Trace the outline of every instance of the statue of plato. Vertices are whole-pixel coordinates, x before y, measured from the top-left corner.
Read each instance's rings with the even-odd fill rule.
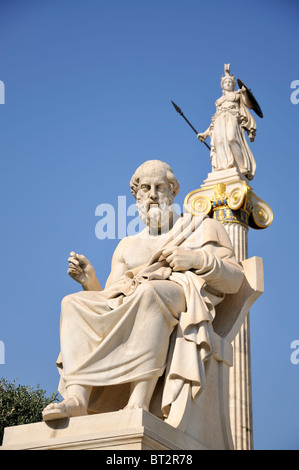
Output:
[[[151,402],[159,403],[155,413],[163,418],[167,418],[172,404],[181,392],[186,381],[191,385],[193,398],[200,394],[205,385],[205,364],[214,352],[211,338],[216,305],[224,299],[225,294],[238,292],[243,280],[243,270],[236,260],[228,235],[220,223],[206,216],[193,216],[188,213],[176,214],[173,207],[173,201],[179,190],[179,183],[169,165],[155,159],[142,164],[131,178],[131,191],[136,199],[140,217],[147,227],[139,233],[122,239],[113,254],[111,272],[103,289],[100,285],[92,265],[83,255],[70,252],[68,274],[83,287],[82,291],[65,296],[62,301],[60,330],[61,350],[57,363],[60,374],[59,391],[63,398],[62,402],[49,404],[43,411],[44,421],[131,408],[141,408],[151,411]],[[229,93],[218,105],[224,108],[218,118],[223,125],[240,126],[234,122],[242,94],[234,94],[231,80],[223,83],[223,89]],[[235,106],[234,112],[229,106]]]

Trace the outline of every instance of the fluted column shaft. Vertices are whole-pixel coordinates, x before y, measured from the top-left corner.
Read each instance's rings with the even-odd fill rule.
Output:
[[[234,364],[230,371],[230,415],[232,432],[235,448],[238,450],[249,450],[253,448],[252,413],[251,365],[250,348],[250,320],[248,314],[240,330],[233,343],[234,355]],[[248,246],[247,239],[248,227],[239,223],[230,222],[223,224],[229,236],[235,251],[236,258],[240,261],[248,258]]]

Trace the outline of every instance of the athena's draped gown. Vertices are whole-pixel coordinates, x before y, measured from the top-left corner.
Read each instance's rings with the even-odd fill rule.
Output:
[[[255,136],[256,126],[255,121],[247,109],[245,103],[245,99],[242,93],[231,92],[227,92],[216,101],[216,112],[213,117],[209,132],[211,139],[211,162],[214,171],[237,167],[249,180],[254,177],[256,166],[254,158],[246,140],[244,129],[252,136]]]

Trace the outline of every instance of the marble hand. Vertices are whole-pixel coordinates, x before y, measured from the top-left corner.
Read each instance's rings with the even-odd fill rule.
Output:
[[[198,141],[199,140],[202,142],[204,142],[208,136],[206,133],[201,133],[197,134]]]
[[[95,271],[93,267],[87,258],[83,255],[78,254],[72,251],[68,260],[69,264],[68,273],[72,278],[83,286],[84,290],[101,290],[101,288],[96,277]]]
[[[173,271],[186,271],[192,269],[200,269],[203,264],[203,255],[199,252],[195,251],[181,247],[174,247],[167,249],[163,250],[162,255],[164,256],[170,267],[172,267]]]

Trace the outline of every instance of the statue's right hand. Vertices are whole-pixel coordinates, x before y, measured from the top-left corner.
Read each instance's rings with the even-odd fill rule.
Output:
[[[203,142],[206,140],[207,136],[205,133],[201,133],[197,134],[198,141],[199,139],[202,143]]]
[[[83,287],[87,285],[94,280],[95,276],[95,271],[93,267],[89,261],[84,255],[80,255],[72,251],[68,260],[69,264],[68,273],[73,279],[80,283]]]

